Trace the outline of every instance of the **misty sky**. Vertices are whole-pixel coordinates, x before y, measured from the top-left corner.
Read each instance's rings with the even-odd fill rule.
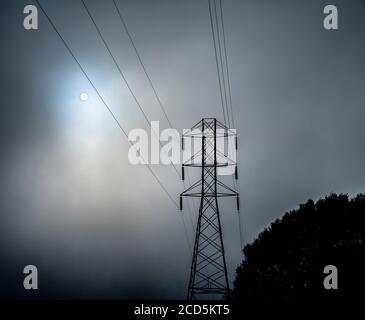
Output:
[[[1,297],[88,298],[185,298],[188,282],[196,212],[190,213],[188,208],[197,208],[198,202],[187,204],[182,214],[177,210],[145,167],[130,165],[127,157],[129,144],[40,10],[38,31],[26,31],[23,27],[23,7],[33,1],[2,0],[0,14],[0,131],[0,272]],[[332,192],[355,194],[365,191],[365,142],[364,131],[365,109],[365,0],[333,0],[339,11],[339,31],[326,31],[323,27],[323,8],[329,1],[311,0],[223,0],[235,122],[239,137],[239,169],[242,229],[245,243],[250,242],[276,218],[310,198],[316,199]],[[179,130],[190,127],[203,117],[222,117],[207,0],[120,0],[118,3],[138,49],[174,127]],[[42,4],[126,130],[148,127],[80,2],[73,0],[42,0]],[[111,0],[86,0],[88,5],[138,99],[150,120],[160,120],[162,129],[168,126],[118,17]],[[237,216],[234,199],[224,199],[220,205],[230,280],[241,259]],[[176,201],[184,187],[172,167],[155,165],[153,168]],[[39,292],[24,292],[22,268],[28,264],[37,265],[39,272]],[[81,92],[89,93],[89,100],[83,103],[79,98]],[[181,217],[187,225],[189,246],[185,237]],[[199,178],[199,171],[191,171],[192,180]]]

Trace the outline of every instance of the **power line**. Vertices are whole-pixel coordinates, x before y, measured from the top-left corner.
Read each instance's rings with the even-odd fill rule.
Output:
[[[146,121],[149,123],[149,120],[147,116],[133,91],[130,86],[129,83],[125,77],[119,65],[104,38],[99,28],[89,10],[84,0],[80,0],[82,3],[87,13],[96,29],[98,34],[111,57],[119,72],[127,87],[133,98],[143,115]]]
[[[231,88],[229,72],[229,68],[227,55],[226,44],[225,30],[224,25],[223,11],[222,4],[222,0],[220,0],[220,6],[221,20],[222,30],[223,42],[225,61],[227,77],[227,82],[228,92],[230,104],[231,117],[232,121],[233,128],[235,128],[232,101]]]
[[[220,62],[221,68],[221,72],[223,87],[224,98],[227,115],[228,125],[229,129],[231,127],[230,123],[230,119],[228,109],[227,101],[226,84],[224,72],[221,44],[219,27],[218,22],[218,17],[216,5],[216,0],[214,0],[214,6],[215,18],[217,33],[217,38],[219,53]]]
[[[39,0],[36,0],[36,2],[41,9],[45,16],[56,33],[59,37],[66,48],[82,72],[90,84],[93,88],[108,111],[116,123],[119,128],[123,133],[130,145],[135,148],[133,144],[128,140],[128,135],[123,127],[120,123],[111,109],[104,99],[99,91],[75,55],[70,47],[62,36],[53,22],[50,17],[40,3]],[[179,207],[176,201],[171,195],[158,177],[147,162],[141,156],[146,164],[147,168],[161,188],[165,193],[176,208],[180,208]],[[187,242],[190,254],[192,254],[191,246],[190,245],[187,231],[186,224],[181,215],[180,215],[183,225],[184,230],[185,238]]]
[[[220,33],[218,21],[218,16],[217,11],[216,0],[213,0],[214,6],[215,19],[217,34],[217,38],[219,53],[219,57],[221,69],[221,73],[223,86],[224,99],[225,103],[225,109],[227,113],[228,127],[231,128],[231,124],[229,114],[227,97],[226,84],[224,65],[222,55],[222,49],[221,47],[223,46],[225,51],[226,51],[225,46],[225,41],[224,39],[222,46],[221,44]],[[223,35],[224,35],[224,30],[223,19],[222,15],[220,15]],[[237,189],[235,180],[232,176],[233,180],[234,188]],[[221,14],[222,12],[222,6],[221,8]],[[226,62],[229,61],[226,58]],[[227,75],[227,81],[228,79],[228,73]],[[230,140],[228,140],[228,143],[230,143]],[[220,1],[220,6],[221,4],[221,0]],[[226,63],[226,67],[227,67],[227,63]],[[232,116],[233,118],[233,113]]]
[[[132,46],[139,61],[147,78],[156,98],[160,107],[168,122],[171,128],[173,127],[161,100],[154,85],[153,84],[152,80],[147,70],[143,61],[135,44],[132,36],[129,30],[121,12],[118,6],[117,5],[115,0],[113,0],[114,5],[117,12],[124,28],[132,45]]]
[[[231,89],[230,79],[229,68],[227,51],[226,46],[226,38],[225,33],[224,20],[222,4],[222,0],[219,0],[220,4],[220,10],[221,24],[222,30],[223,46],[223,50],[225,59],[225,63],[227,78],[227,84],[230,108],[232,123],[233,128],[235,128],[234,118],[233,107]],[[239,185],[239,180],[237,180],[237,184]],[[227,114],[228,112],[228,105],[227,107]]]
[[[171,128],[173,127],[172,122],[168,116],[166,109],[163,104],[161,99],[154,85],[151,77],[148,72],[146,67],[136,46],[131,33],[130,32],[126,22],[124,18],[123,17],[122,13],[115,0],[113,0],[113,3],[124,29],[125,30],[133,48],[135,53],[147,79],[153,91],[157,101],[167,121]],[[189,205],[189,210],[190,214],[189,217],[191,225],[194,231],[194,227],[191,216],[192,214],[190,206]],[[191,176],[187,175],[188,181],[190,185],[190,177]],[[195,205],[193,201],[192,201],[194,209],[195,211]],[[186,188],[185,183],[186,182],[183,182],[184,188]]]
[[[101,31],[93,17],[84,0],[80,0],[82,3],[87,13],[96,29],[99,36],[117,68],[128,89],[132,96],[138,107],[142,113],[148,125],[155,136],[157,139],[157,133],[153,130],[152,129],[150,120],[144,111],[142,107],[135,94],[131,88],[128,82],[117,61],[105,39],[101,32]],[[181,176],[173,162],[172,165],[175,171],[179,178],[181,178]],[[159,143],[162,149],[162,147],[161,142],[159,140]]]
[[[116,123],[120,130],[121,130],[131,146],[134,147],[134,146],[128,139],[128,135],[123,127],[101,94],[79,61],[66,41],[60,33],[55,25],[47,13],[38,0],[35,1],[41,9],[47,19],[51,25],[54,30],[57,34],[68,51],[78,66],[88,81],[97,94],[100,99]],[[167,190],[163,184],[151,168],[149,164],[146,165],[148,169],[162,189],[173,203],[177,209],[179,207],[177,203],[170,194]]]
[[[215,57],[217,70],[218,76],[219,87],[220,91],[221,103],[224,121],[224,124],[227,125],[225,113],[225,109],[223,95],[221,81],[220,70],[219,66],[217,50],[217,46],[215,36],[214,26],[213,21],[212,10],[210,0],[208,0],[209,11],[210,17],[211,29],[214,47]]]
[[[156,133],[152,128],[150,122],[150,120],[144,111],[141,105],[132,89],[129,84],[120,66],[112,52],[99,27],[91,13],[89,9],[84,0],[80,0],[82,3],[97,32],[114,63],[117,68],[119,73],[124,81],[127,87],[138,107],[142,113],[148,125],[155,136],[157,139],[157,135]],[[172,165],[175,171],[179,178],[181,178],[181,176],[175,165],[172,162]],[[182,216],[181,215],[181,219],[184,225],[184,230],[187,236],[187,230],[186,224]],[[159,142],[160,146],[162,147],[160,140]],[[191,250],[190,247],[190,243],[189,246],[189,250]],[[189,239],[188,242],[190,242]]]

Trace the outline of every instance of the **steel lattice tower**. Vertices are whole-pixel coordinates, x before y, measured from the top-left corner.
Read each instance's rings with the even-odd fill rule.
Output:
[[[219,150],[217,142],[220,139],[226,139],[227,143],[230,137],[234,137],[235,150],[237,147],[237,138],[235,130],[229,129],[214,118],[204,118],[192,128],[184,133],[182,137],[182,149],[185,150],[185,138],[192,138],[190,140],[201,139],[201,149],[188,160],[183,163],[182,170],[182,177],[184,181],[184,167],[201,167],[201,179],[193,184],[180,195],[180,210],[182,210],[183,201],[183,197],[200,197],[200,206],[196,229],[194,248],[189,280],[188,295],[189,300],[200,298],[208,297],[214,294],[217,298],[221,298],[229,292],[229,286],[223,241],[221,223],[218,202],[218,197],[229,197],[234,196],[237,200],[237,208],[239,211],[239,197],[238,193],[218,180],[217,175],[217,169],[222,167],[234,166],[235,177],[237,180],[237,166],[236,161],[231,159]]]

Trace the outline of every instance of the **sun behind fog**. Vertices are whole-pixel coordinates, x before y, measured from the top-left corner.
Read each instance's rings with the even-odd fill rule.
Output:
[[[81,93],[80,96],[80,100],[83,101],[87,101],[89,97],[87,93]]]

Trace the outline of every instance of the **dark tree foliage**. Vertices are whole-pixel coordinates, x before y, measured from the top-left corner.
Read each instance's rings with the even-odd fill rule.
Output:
[[[345,195],[331,195],[315,203],[311,200],[304,204],[300,205],[298,209],[285,214],[282,218],[273,222],[270,227],[263,231],[253,243],[245,246],[244,250],[245,258],[243,262],[236,270],[236,277],[230,299],[247,304],[264,304],[309,301],[319,301],[331,298],[339,299],[359,296],[364,296],[365,290],[365,195],[359,195],[352,199]],[[325,265],[335,265],[338,270],[338,290],[324,290],[323,281],[325,277],[324,270]]]

